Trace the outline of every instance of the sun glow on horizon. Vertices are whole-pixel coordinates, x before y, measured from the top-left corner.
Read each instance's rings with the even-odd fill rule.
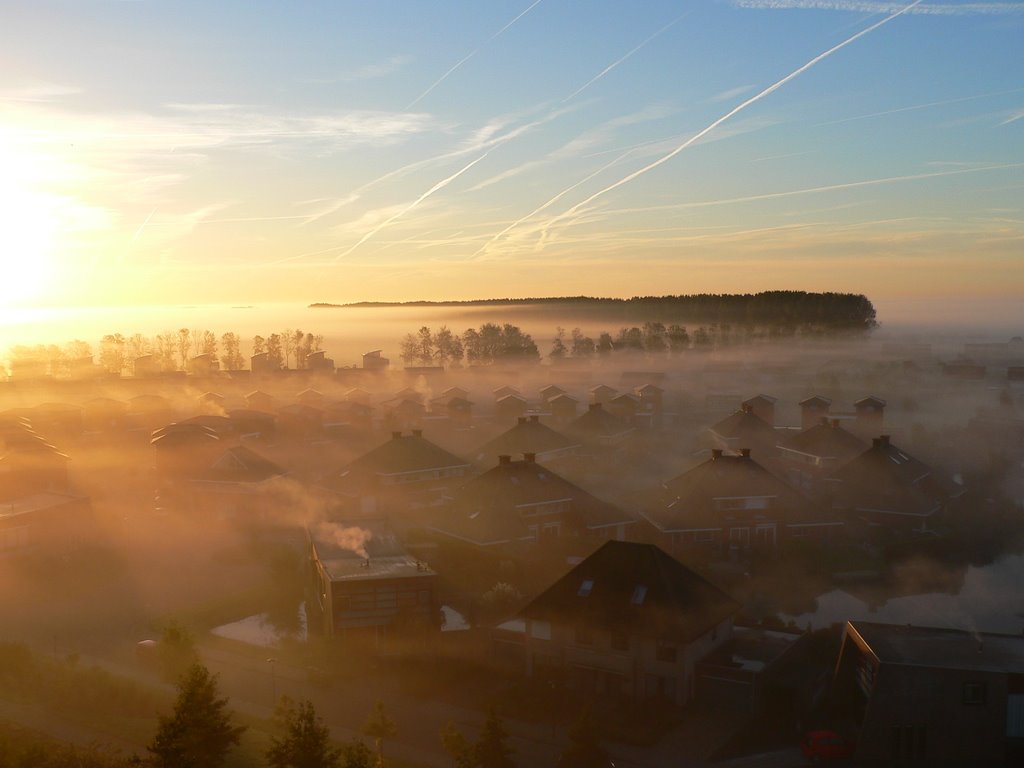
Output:
[[[40,188],[41,167],[44,163],[0,134],[0,166],[3,170],[0,180],[0,209],[5,223],[0,235],[0,266],[3,270],[0,282],[0,308],[31,305],[44,295],[54,274],[53,261],[58,238],[61,198]]]

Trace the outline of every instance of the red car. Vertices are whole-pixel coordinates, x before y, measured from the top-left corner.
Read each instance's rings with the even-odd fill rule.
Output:
[[[801,750],[805,758],[813,761],[849,758],[854,754],[854,744],[832,730],[817,730],[806,733],[801,743]]]

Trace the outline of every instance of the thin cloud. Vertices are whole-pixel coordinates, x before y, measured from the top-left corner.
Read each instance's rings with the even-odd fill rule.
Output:
[[[877,2],[854,0],[734,0],[733,5],[743,9],[790,10],[826,10],[874,14],[891,14],[896,12],[912,14],[954,16],[1019,14],[1024,12],[1024,5],[1016,3],[915,4],[912,8],[899,11],[903,6],[899,3]]]
[[[393,56],[382,62],[367,64],[349,71],[333,76],[314,78],[303,78],[300,82],[315,84],[352,83],[384,78],[401,70],[411,61],[411,57],[403,55],[401,56]]]
[[[414,106],[443,82],[466,62],[476,55],[487,45],[498,37],[541,2],[543,0],[535,0],[532,4],[520,13],[490,37],[479,47],[475,49],[465,56],[454,65],[411,102],[406,106],[406,110],[410,109]]]
[[[743,85],[719,93],[711,97],[708,101],[715,102],[719,102],[731,100],[744,94],[755,88],[755,85]]]
[[[667,162],[738,113],[769,95],[820,62],[853,42],[893,20],[919,4],[923,0],[914,0],[914,2],[842,41],[810,60],[800,67],[743,102],[707,126],[664,156],[596,192],[558,216],[550,220],[542,231],[541,240],[545,238],[548,230],[558,222],[574,216],[583,208],[608,193],[634,180]]]
[[[821,127],[834,125],[871,118],[941,106],[943,106],[1022,92],[1024,89],[1019,88],[989,93],[936,101],[907,106],[883,111],[848,117],[814,124],[812,127]]]
[[[372,230],[368,232],[352,246],[335,258],[336,261],[349,255],[369,239],[401,217],[409,213],[430,196],[448,185],[488,156],[491,150],[488,151],[451,175],[435,184],[410,204],[384,221]]]
[[[653,33],[632,49],[581,86],[575,91],[563,99],[563,103],[572,99],[591,85],[598,81],[673,26],[692,12],[688,10],[671,21]]]

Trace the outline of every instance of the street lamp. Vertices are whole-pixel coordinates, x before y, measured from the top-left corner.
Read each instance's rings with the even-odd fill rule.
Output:
[[[276,706],[277,701],[276,688],[276,658],[272,657],[265,659],[269,665],[270,663],[272,688],[272,707]]]

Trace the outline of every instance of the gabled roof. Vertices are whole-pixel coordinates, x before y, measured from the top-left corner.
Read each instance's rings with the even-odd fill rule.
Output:
[[[634,392],[641,397],[664,393],[664,389],[656,385],[648,383],[641,386],[634,388]]]
[[[763,394],[759,394],[743,401],[743,405],[752,404],[759,401],[772,405],[778,400],[775,397]]]
[[[799,406],[830,406],[832,402],[831,399],[817,395],[813,395],[798,402]]]
[[[521,395],[515,392],[511,392],[495,399],[497,404],[516,402],[523,403],[523,404],[527,403],[527,399]]]
[[[579,400],[566,393],[561,393],[547,400],[549,404],[577,404]]]
[[[594,437],[605,437],[622,434],[634,429],[624,421],[597,404],[593,404],[589,409],[570,423],[568,428],[571,432]]]
[[[772,426],[755,414],[746,406],[713,425],[708,429],[726,440],[774,445],[777,437],[776,432]]]
[[[599,627],[615,632],[646,635],[668,640],[689,641],[707,632],[716,625],[737,613],[741,606],[728,595],[654,545],[616,541],[608,541],[522,609],[520,615],[529,619]]]
[[[447,398],[458,397],[467,400],[469,392],[465,389],[457,386],[453,386],[447,388],[441,392],[441,398]]]
[[[503,455],[518,455],[526,453],[542,454],[554,451],[569,449],[580,445],[577,441],[566,436],[541,423],[537,417],[520,417],[515,426],[481,446],[478,452],[490,456]]]
[[[885,407],[887,403],[882,399],[872,395],[869,395],[854,402],[855,407],[859,408],[867,406],[878,407]]]
[[[173,423],[155,430],[151,434],[150,445],[161,448],[174,447],[212,443],[220,439],[215,430],[200,423]]]
[[[555,385],[547,385],[540,390],[541,396],[548,400],[556,395],[565,393],[565,390]]]
[[[618,390],[610,386],[604,384],[600,384],[591,388],[589,391],[592,395],[598,396],[603,395],[614,395],[618,393]]]
[[[285,474],[285,470],[275,463],[244,446],[237,446],[227,450],[214,463],[202,479],[222,482],[259,483]]]
[[[613,505],[603,501],[533,460],[512,461],[506,457],[500,460],[498,465],[465,483],[453,493],[453,508],[458,516],[474,521],[480,513],[504,517],[506,525],[510,519],[519,517],[518,508],[558,502],[568,504],[566,514],[578,527],[592,529],[635,522],[633,516]],[[526,525],[520,525],[519,530],[525,533]],[[480,522],[495,523],[492,518]]]
[[[662,531],[716,528],[722,527],[723,517],[716,500],[744,497],[769,498],[773,500],[772,517],[784,515],[787,522],[805,522],[822,519],[809,499],[748,456],[728,456],[715,452],[712,458],[665,482],[664,487],[669,500],[668,504],[657,506],[645,512],[645,517]]]
[[[386,442],[353,461],[347,468],[349,473],[358,473],[378,475],[391,475],[438,469],[455,468],[462,468],[470,466],[469,462],[447,451],[419,435],[403,435],[397,433]]]
[[[867,443],[840,426],[838,420],[826,420],[824,422],[797,433],[784,442],[783,447],[809,455],[844,462],[856,456],[867,448]]]
[[[521,397],[521,393],[516,389],[510,386],[504,385],[494,389],[493,394],[496,399],[499,399],[509,395],[513,395]]]
[[[874,439],[872,446],[841,467],[833,477],[841,483],[837,491],[837,503],[850,508],[923,516],[928,516],[936,512],[946,501],[963,493],[963,488],[891,443],[886,435]]]

